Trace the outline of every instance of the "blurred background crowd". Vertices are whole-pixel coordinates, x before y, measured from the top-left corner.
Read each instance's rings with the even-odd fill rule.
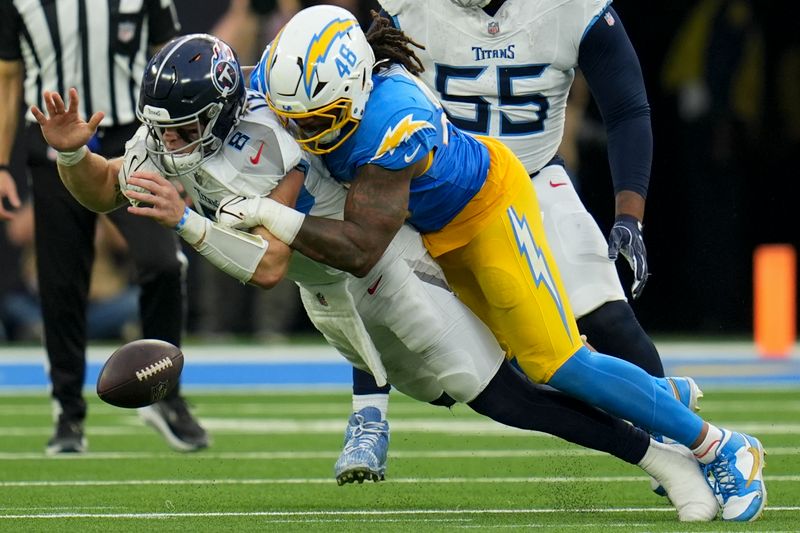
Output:
[[[800,7],[790,0],[680,0],[658,3],[618,0],[614,2],[641,60],[651,108],[655,148],[644,233],[652,275],[642,298],[632,303],[644,328],[653,335],[747,336],[752,332],[752,255],[756,245],[768,243],[800,244],[800,228],[790,203],[790,185],[797,172],[793,158],[800,150]],[[269,292],[242,285],[199,258],[189,246],[187,332],[191,337],[208,338],[233,336],[275,340],[313,331],[302,310],[296,288],[290,281]],[[296,0],[218,0],[198,6],[195,0],[175,0],[183,33],[212,32],[227,41],[238,51],[242,65],[254,65],[265,45],[295,12],[312,3],[335,3],[355,13],[366,28],[378,1],[307,2]],[[0,227],[0,339],[39,342],[42,330],[32,258],[33,218],[27,205],[9,222]],[[98,252],[93,272],[89,328],[92,339],[128,339],[138,337],[137,288],[133,285],[124,242],[111,224],[101,224],[96,243]],[[613,200],[602,123],[586,87],[576,82],[571,96],[572,120],[562,151],[586,206],[606,233],[613,221]],[[27,195],[23,145],[17,142],[11,166],[22,197]],[[630,287],[630,270],[623,261],[617,262],[625,287]]]

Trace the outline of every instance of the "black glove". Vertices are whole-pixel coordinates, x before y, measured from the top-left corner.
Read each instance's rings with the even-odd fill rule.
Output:
[[[643,239],[641,222],[632,215],[618,215],[609,235],[608,257],[615,262],[620,252],[629,264],[634,274],[634,281],[631,288],[632,298],[637,299],[641,294],[649,276],[646,250]]]

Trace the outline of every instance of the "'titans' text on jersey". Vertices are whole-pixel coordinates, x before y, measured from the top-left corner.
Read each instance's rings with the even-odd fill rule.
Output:
[[[582,36],[608,4],[609,0],[508,0],[493,18],[480,9],[463,10],[452,3],[435,0],[381,0],[381,5],[392,17],[394,24],[415,41],[423,44],[427,50],[419,56],[425,68],[420,77],[431,87],[436,88],[452,122],[464,131],[501,138],[517,155],[530,173],[538,171],[553,158],[561,142],[568,94],[578,60],[578,51]],[[518,58],[525,58],[525,63],[520,63]]]

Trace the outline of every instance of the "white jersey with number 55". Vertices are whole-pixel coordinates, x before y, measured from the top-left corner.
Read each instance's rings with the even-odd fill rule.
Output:
[[[426,69],[420,76],[426,84],[437,92],[452,122],[464,131],[499,138],[513,150],[530,173],[538,171],[554,157],[561,142],[568,94],[577,64],[579,46],[584,33],[610,2],[606,0],[507,0],[493,18],[480,9],[463,9],[445,0],[380,0],[381,5],[392,17],[394,24],[413,40],[425,46],[425,50],[413,49]]]

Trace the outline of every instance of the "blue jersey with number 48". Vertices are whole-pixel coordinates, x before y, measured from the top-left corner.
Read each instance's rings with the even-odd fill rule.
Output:
[[[348,182],[353,180],[360,166],[372,164],[391,170],[399,170],[424,159],[428,160],[425,172],[412,180],[409,200],[410,223],[422,233],[434,232],[442,228],[456,216],[481,188],[486,178],[489,166],[489,153],[485,146],[475,138],[458,130],[447,119],[436,97],[402,67],[397,65],[372,76],[374,86],[365,109],[364,115],[354,134],[335,150],[323,157],[333,177],[340,181]]]

